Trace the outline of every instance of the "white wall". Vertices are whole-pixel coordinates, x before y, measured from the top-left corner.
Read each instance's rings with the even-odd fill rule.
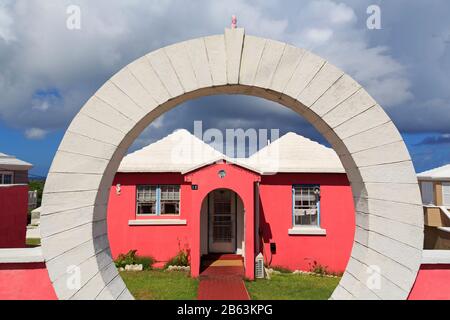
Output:
[[[236,219],[237,227],[237,254],[242,254],[240,255],[245,256],[245,230],[244,207],[242,202],[240,198],[238,196],[237,199],[237,221]]]

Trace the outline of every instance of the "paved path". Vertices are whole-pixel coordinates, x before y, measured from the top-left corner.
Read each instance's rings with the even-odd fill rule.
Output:
[[[203,261],[202,271],[200,275],[200,281],[198,293],[198,300],[250,300],[249,295],[247,291],[243,280],[244,276],[244,267],[242,257],[234,255],[217,255],[206,257]]]

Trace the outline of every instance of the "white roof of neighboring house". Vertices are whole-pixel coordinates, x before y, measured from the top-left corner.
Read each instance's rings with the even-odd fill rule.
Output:
[[[2,153],[0,153],[0,171],[10,170],[14,171],[15,170],[28,170],[32,168],[32,164],[29,163],[16,158],[16,157]]]
[[[419,180],[449,180],[450,178],[450,164],[448,164],[441,167],[436,168],[420,173],[417,176]]]
[[[207,165],[223,160],[243,167],[261,174],[302,172],[307,173],[346,173],[337,154],[332,149],[294,133],[289,133],[262,149],[249,158],[245,159],[239,159],[229,158],[202,141],[186,130],[178,130],[172,134],[142,149],[128,155],[124,158],[117,172],[180,172],[184,174]]]

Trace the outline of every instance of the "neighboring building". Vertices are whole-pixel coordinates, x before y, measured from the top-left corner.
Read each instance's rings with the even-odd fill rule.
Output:
[[[139,255],[152,255],[162,264],[177,254],[180,249],[189,249],[193,277],[199,274],[201,256],[213,253],[229,253],[242,255],[245,261],[246,275],[251,280],[254,276],[254,261],[257,254],[262,251],[267,263],[292,269],[309,270],[315,262],[335,272],[344,272],[350,255],[355,231],[355,212],[351,188],[339,158],[333,150],[293,133],[285,135],[248,159],[230,159],[184,130],[179,130],[171,135],[124,158],[116,175],[110,194],[108,209],[108,231],[113,257],[137,249]]]
[[[28,199],[28,170],[32,168],[32,165],[16,158],[2,153],[0,153],[0,248],[21,248],[25,247],[25,238],[27,221]]]
[[[32,164],[18,159],[16,157],[1,153],[0,154],[0,185],[26,184],[28,184],[28,171],[32,168]]]
[[[437,168],[418,174],[418,179],[421,187],[422,199],[424,205],[425,221],[425,238],[424,249],[439,249],[450,250],[450,164]]]

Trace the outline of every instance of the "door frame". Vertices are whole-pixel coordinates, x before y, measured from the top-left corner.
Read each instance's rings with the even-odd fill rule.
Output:
[[[234,221],[234,245],[233,254],[237,254],[238,243],[238,239],[237,235],[238,231],[238,207],[237,202],[240,197],[237,192],[230,189],[224,188],[219,189],[215,189],[208,193],[207,198],[207,235],[207,248],[208,254],[230,254],[223,252],[210,252],[210,234],[211,230],[210,226],[211,222],[211,196],[213,196],[214,192],[220,190],[227,190],[234,194],[234,203],[231,204],[234,205],[234,216],[235,214]],[[243,235],[245,242],[245,231]],[[243,213],[245,215],[245,208]]]

